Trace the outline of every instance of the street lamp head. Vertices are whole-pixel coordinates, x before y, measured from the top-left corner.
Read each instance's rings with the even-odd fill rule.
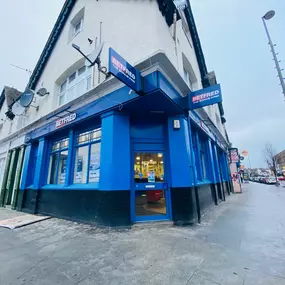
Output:
[[[262,17],[266,20],[268,20],[272,19],[275,15],[275,11],[273,10],[272,10],[268,12]]]
[[[74,44],[72,44],[72,47],[75,49],[79,51],[80,49],[80,47],[78,45]]]

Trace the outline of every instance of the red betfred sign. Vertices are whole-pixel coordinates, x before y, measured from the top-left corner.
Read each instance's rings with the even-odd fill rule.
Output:
[[[76,119],[77,115],[76,113],[71,113],[71,114],[63,118],[61,118],[57,120],[56,121],[55,128],[57,129],[63,127]]]

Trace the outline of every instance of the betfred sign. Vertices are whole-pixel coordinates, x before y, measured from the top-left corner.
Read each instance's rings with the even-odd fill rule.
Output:
[[[190,93],[188,96],[189,96],[189,100],[190,110],[200,108],[222,102],[222,97],[220,84],[218,84],[213,86]]]
[[[131,65],[123,58],[116,52],[111,48],[109,48],[109,72],[118,79],[125,84],[135,91],[137,92],[141,91],[141,76],[140,71],[135,68]]]
[[[61,118],[57,120],[56,121],[55,128],[57,129],[63,127],[76,119],[77,115],[76,113],[71,113],[71,114],[63,118]]]

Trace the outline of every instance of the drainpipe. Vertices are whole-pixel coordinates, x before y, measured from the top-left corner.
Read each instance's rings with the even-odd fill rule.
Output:
[[[25,150],[25,146],[21,146],[19,156],[18,162],[15,175],[15,181],[14,185],[13,194],[11,205],[12,205],[12,210],[15,210],[17,205],[18,196],[19,192],[19,189],[21,177],[23,165],[24,156]]]
[[[10,150],[7,155],[6,163],[4,171],[3,180],[1,188],[0,197],[0,207],[4,207],[4,199],[6,192],[6,185],[8,180],[8,176],[11,160],[12,153]]]

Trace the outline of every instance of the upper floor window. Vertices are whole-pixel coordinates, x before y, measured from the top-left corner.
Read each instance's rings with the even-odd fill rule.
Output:
[[[182,74],[184,80],[192,91],[197,87],[197,82],[198,84],[197,78],[196,76],[193,68],[192,65],[184,53],[182,51],[182,63],[183,71],[181,72],[181,76]]]
[[[220,118],[219,114],[217,113],[214,115],[216,116],[216,120],[217,124],[220,124],[221,119]]]
[[[68,41],[69,42],[83,30],[84,18],[84,16],[85,8],[82,8],[73,18],[70,23],[70,25]]]
[[[83,18],[82,18],[74,25],[74,29],[73,34],[75,36],[79,33],[81,32],[83,25]]]
[[[188,24],[186,18],[185,13],[186,12],[182,11],[180,13],[182,25],[182,28],[185,34],[187,40],[191,48],[193,48],[192,40],[191,35],[190,33]]]
[[[184,68],[183,67],[183,71],[184,79],[187,84],[190,88],[192,91],[192,84],[189,72]]]
[[[64,104],[80,96],[86,92],[91,89],[92,68],[87,68],[85,65],[78,69],[66,78],[60,86],[59,89],[59,100],[58,102],[59,106]]]

